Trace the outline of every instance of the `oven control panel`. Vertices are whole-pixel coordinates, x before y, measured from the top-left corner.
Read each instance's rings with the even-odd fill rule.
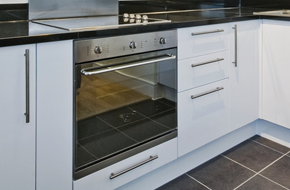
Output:
[[[74,44],[75,59],[75,63],[79,63],[97,60],[108,58],[114,58],[112,57],[122,56],[151,51],[155,51],[164,49],[177,47],[177,34],[176,30],[171,30],[169,31],[155,32],[130,35],[119,36],[113,37],[92,39],[80,40],[75,41]]]

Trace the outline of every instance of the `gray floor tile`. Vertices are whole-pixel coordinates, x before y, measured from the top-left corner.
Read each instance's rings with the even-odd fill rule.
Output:
[[[215,158],[188,172],[187,173],[191,176],[207,186],[208,187],[212,189],[223,190],[231,190],[239,185],[255,174],[251,171],[225,158],[221,156],[219,156]]]
[[[238,190],[284,190],[286,189],[282,187],[262,177],[258,175],[256,176],[241,186]]]
[[[207,190],[207,188],[203,186],[185,174],[173,180],[158,188],[155,190]]]
[[[272,165],[261,173],[261,175],[265,176],[278,183],[288,188],[290,188],[290,157],[285,156],[279,160]]]
[[[282,154],[263,146],[249,140],[246,141],[229,150],[222,154],[224,155],[251,169],[257,172],[261,170],[262,169],[281,156]]]
[[[269,147],[274,149],[283,153],[287,153],[290,149],[290,148],[286,147],[275,142],[269,140],[260,136],[257,135],[251,138],[251,139],[257,142]]]

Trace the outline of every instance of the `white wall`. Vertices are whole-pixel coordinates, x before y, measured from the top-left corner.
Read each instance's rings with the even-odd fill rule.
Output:
[[[28,0],[0,0],[0,4],[13,4],[24,3],[28,3]]]

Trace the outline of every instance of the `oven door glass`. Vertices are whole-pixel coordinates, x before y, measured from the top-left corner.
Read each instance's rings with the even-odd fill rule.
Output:
[[[75,149],[74,154],[75,172],[80,171],[97,164],[106,162],[106,160],[111,159],[108,164],[112,164],[112,158],[122,154],[124,159],[124,153],[155,140],[176,131],[177,125],[177,118],[176,103],[177,99],[176,80],[176,49],[169,49],[160,51],[122,57],[76,65],[75,70]],[[103,164],[103,166],[95,167],[100,169],[107,165]]]

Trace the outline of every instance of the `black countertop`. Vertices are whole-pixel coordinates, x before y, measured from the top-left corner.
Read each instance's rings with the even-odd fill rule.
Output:
[[[71,32],[51,27],[40,25],[35,23],[29,22],[25,16],[25,10],[10,10],[0,10],[0,47],[7,46],[55,41],[73,39],[100,37],[131,34],[156,31],[187,27],[223,23],[248,20],[257,19],[261,18],[261,16],[253,15],[253,12],[257,12],[271,10],[270,8],[220,8],[213,10],[207,10],[193,9],[189,11],[171,12],[177,10],[164,10],[162,6],[154,11],[163,12],[157,14],[151,11],[147,16],[155,18],[171,20],[171,23],[166,23],[149,25],[122,27],[118,28],[98,30],[82,31],[77,31]],[[280,21],[282,19],[290,19],[288,18],[283,18],[279,17]],[[151,9],[142,9],[146,11]],[[206,7],[209,8],[217,8],[215,7]],[[123,8],[122,10],[127,10]],[[2,17],[1,15],[6,15]]]

